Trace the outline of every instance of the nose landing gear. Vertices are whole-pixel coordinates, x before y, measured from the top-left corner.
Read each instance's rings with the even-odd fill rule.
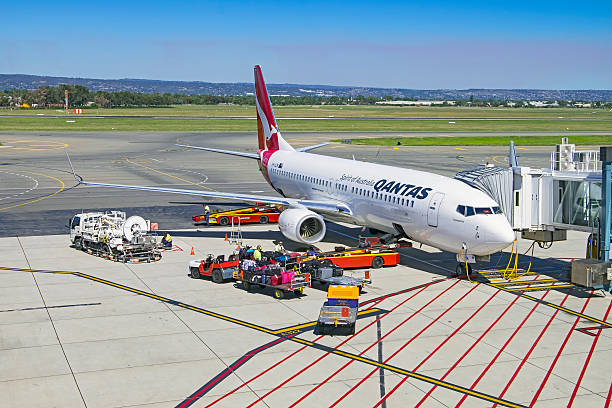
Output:
[[[475,256],[467,254],[467,244],[463,243],[462,247],[457,257],[458,262],[455,273],[450,276],[455,277],[462,278],[464,277],[471,282],[471,276],[473,272],[472,268],[471,263],[475,262]]]

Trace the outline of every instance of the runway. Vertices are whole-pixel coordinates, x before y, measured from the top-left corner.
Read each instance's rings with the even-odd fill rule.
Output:
[[[167,194],[77,186],[69,169],[64,147],[69,151],[77,173],[88,181],[167,187],[274,195],[278,195],[263,179],[254,160],[176,147],[176,143],[252,152],[256,152],[256,135],[250,132],[234,133],[61,133],[5,133],[0,135],[3,145],[0,149],[0,236],[60,234],[66,232],[65,224],[71,216],[83,210],[122,208],[130,214],[139,214],[159,223],[161,229],[187,228],[192,226],[191,217],[202,212],[201,199],[187,196],[171,196]],[[452,177],[455,173],[488,162],[502,166],[507,166],[507,147],[386,147],[333,144],[314,151],[319,154],[373,162],[434,172]],[[367,137],[370,133],[284,133],[289,143],[299,147],[325,142],[334,138]],[[550,147],[518,148],[520,164],[542,167],[548,163]]]

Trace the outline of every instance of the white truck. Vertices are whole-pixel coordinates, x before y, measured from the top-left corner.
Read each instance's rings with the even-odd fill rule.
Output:
[[[161,254],[156,236],[150,234],[150,221],[146,220],[139,216],[132,216],[126,219],[126,213],[119,211],[109,211],[105,212],[88,212],[77,214],[71,218],[69,223],[70,231],[70,239],[76,249],[80,249],[89,253],[116,261],[127,262],[148,262],[161,260]]]

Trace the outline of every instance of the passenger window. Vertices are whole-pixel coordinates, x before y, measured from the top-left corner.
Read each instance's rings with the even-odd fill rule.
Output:
[[[474,208],[469,206],[466,207],[466,211],[465,215],[467,216],[471,216],[475,215]]]
[[[463,205],[458,205],[457,209],[456,210],[459,214],[464,215],[465,215],[465,206]]]

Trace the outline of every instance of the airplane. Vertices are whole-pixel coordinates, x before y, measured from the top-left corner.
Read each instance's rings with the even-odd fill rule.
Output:
[[[385,232],[398,239],[404,238],[457,254],[459,259],[470,255],[472,263],[475,256],[484,256],[500,251],[510,245],[515,239],[514,231],[497,203],[485,193],[458,180],[433,173],[310,153],[308,152],[328,143],[295,149],[281,136],[263,78],[261,67],[254,66],[258,137],[258,153],[241,152],[187,145],[178,146],[237,156],[257,160],[262,175],[281,197],[102,183],[85,181],[73,172],[78,183],[84,185],[150,191],[282,205],[284,209],[279,218],[279,230],[287,239],[306,244],[313,244],[322,240],[326,233],[325,220],[345,222]]]

